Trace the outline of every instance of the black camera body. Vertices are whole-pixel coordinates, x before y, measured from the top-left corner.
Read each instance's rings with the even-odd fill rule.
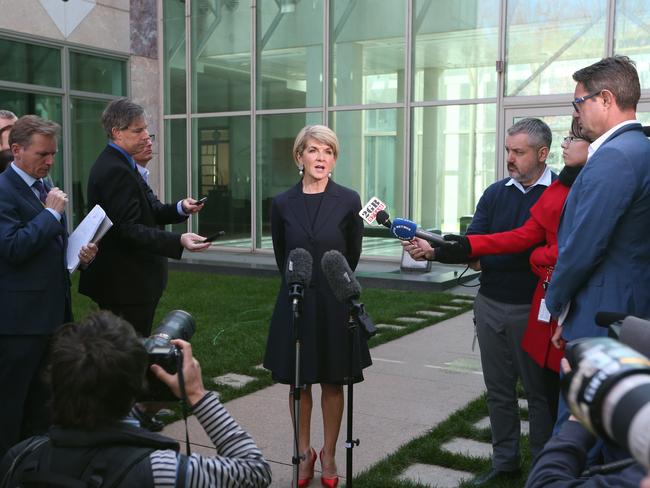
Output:
[[[177,373],[182,366],[183,359],[182,350],[170,342],[174,339],[190,340],[195,331],[196,327],[194,319],[189,313],[182,310],[175,310],[168,313],[150,337],[143,339],[143,345],[148,355],[149,361],[149,366],[156,364],[172,375]],[[173,401],[178,400],[166,385],[161,382],[148,368],[146,389],[139,401]]]
[[[573,341],[566,346],[565,356],[573,370],[562,379],[562,390],[568,406],[575,417],[594,434],[614,442],[628,450],[639,463],[650,469],[650,359],[636,349],[647,350],[650,344],[636,344],[634,338],[643,342],[650,331],[650,322],[634,317],[629,317],[614,327],[610,327],[610,332],[620,330],[622,339],[628,331],[629,346],[611,337],[584,338]],[[630,329],[636,333],[629,334]]]

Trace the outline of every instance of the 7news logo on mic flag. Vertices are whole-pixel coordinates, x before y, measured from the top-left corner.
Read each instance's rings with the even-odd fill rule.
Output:
[[[360,211],[359,214],[368,224],[373,224],[376,218],[378,212],[387,208],[387,205],[377,198],[373,196]]]

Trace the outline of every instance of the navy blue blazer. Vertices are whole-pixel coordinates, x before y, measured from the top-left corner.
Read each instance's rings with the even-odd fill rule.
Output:
[[[570,310],[564,324],[563,337],[567,340],[605,335],[607,330],[596,326],[594,318],[597,311],[618,312],[646,317],[650,316],[650,170],[650,140],[643,135],[641,124],[630,124],[622,127],[612,134],[589,160],[573,185],[566,201],[558,232],[558,260],[546,297],[546,305],[553,316],[559,316],[564,306],[570,302]]]
[[[0,322],[0,335],[49,335],[61,324],[71,320],[70,299],[70,279],[65,264],[65,249],[67,245],[67,235],[64,215],[61,223],[50,213],[18,174],[9,166],[0,176],[0,277],[0,308],[2,315]]]

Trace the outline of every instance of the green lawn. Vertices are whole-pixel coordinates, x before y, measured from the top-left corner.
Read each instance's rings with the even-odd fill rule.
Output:
[[[186,310],[194,316],[198,329],[191,341],[195,355],[200,361],[206,387],[214,388],[211,378],[231,372],[252,376],[257,379],[241,389],[219,386],[218,390],[224,402],[273,383],[269,373],[254,367],[262,363],[269,323],[281,278],[265,278],[230,276],[206,273],[172,271],[169,275],[169,283],[158,307],[154,324],[158,324],[169,311],[176,309]],[[362,299],[375,323],[391,323],[398,316],[413,315],[416,310],[436,310],[436,306],[448,304],[455,295],[442,293],[402,291],[366,288],[362,294]],[[430,318],[422,324],[404,326],[404,330],[381,332],[370,341],[371,347],[409,333],[458,314],[456,311],[446,312],[441,318]],[[91,300],[76,293],[78,278],[76,273],[73,277],[73,305],[75,318],[80,319],[96,308]],[[469,309],[470,305],[464,305],[463,310]]]

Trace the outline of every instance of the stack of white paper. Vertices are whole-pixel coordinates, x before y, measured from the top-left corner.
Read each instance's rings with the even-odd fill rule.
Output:
[[[70,273],[74,272],[80,264],[79,255],[81,248],[91,242],[96,243],[103,237],[113,224],[104,211],[98,204],[94,207],[69,237],[66,256],[67,256],[67,266]]]

